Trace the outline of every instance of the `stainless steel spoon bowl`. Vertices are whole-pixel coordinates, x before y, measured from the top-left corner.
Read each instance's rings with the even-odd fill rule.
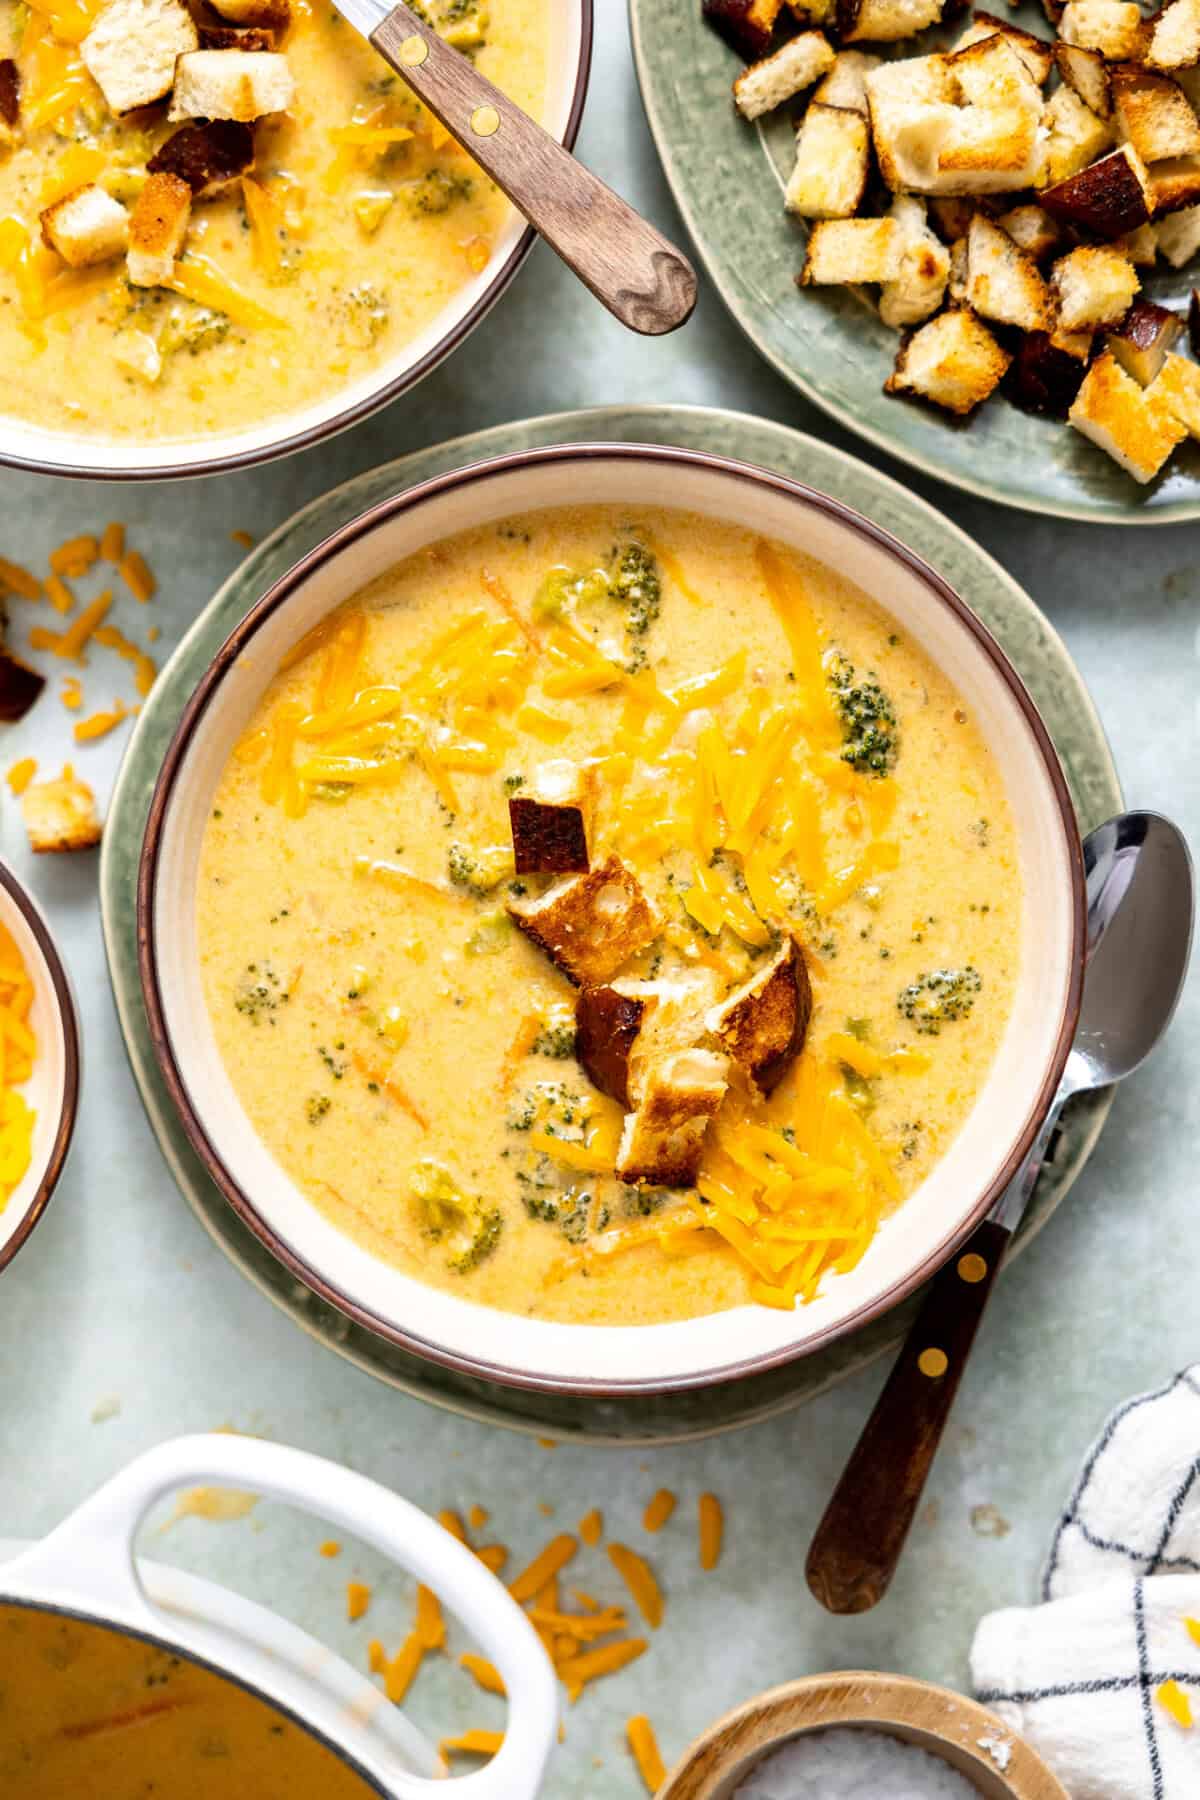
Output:
[[[814,1596],[833,1613],[858,1613],[879,1603],[895,1572],[998,1269],[1027,1206],[1063,1108],[1071,1096],[1120,1081],[1140,1067],[1167,1029],[1178,1002],[1189,963],[1194,913],[1193,874],[1187,844],[1173,823],[1153,813],[1131,811],[1092,831],[1084,845],[1088,900],[1087,964],[1078,1030],[1057,1093],[1026,1160],[989,1217],[938,1274],[815,1533],[805,1569]]]

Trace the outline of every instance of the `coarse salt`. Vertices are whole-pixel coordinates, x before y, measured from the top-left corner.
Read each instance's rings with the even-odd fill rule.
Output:
[[[978,1747],[988,1754],[1001,1772],[1006,1772],[1012,1759],[1012,1747],[1011,1743],[995,1736],[985,1736],[978,1739]]]
[[[796,1737],[765,1759],[736,1790],[736,1800],[878,1800],[885,1794],[888,1800],[980,1800],[980,1790],[939,1757],[871,1728],[834,1728]]]

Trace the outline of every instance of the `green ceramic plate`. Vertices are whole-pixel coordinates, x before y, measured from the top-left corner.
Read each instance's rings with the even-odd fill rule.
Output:
[[[897,1343],[911,1322],[915,1301],[820,1352],[787,1367],[705,1391],[619,1400],[542,1395],[497,1387],[426,1363],[357,1327],[294,1280],[229,1209],[193,1152],[162,1084],[149,1039],[138,980],[135,905],[137,864],[152,791],[166,747],[195,684],[229,631],[269,586],[311,548],[356,515],[408,486],[464,464],[542,444],[591,441],[667,443],[742,459],[799,479],[853,506],[924,556],[969,601],[1003,644],[1041,707],[1065,766],[1084,831],[1121,809],[1120,789],[1104,736],[1085,688],[1061,641],[1029,597],[991,558],[934,509],[855,459],[781,426],[714,409],[644,407],[561,414],[468,436],[364,474],[300,511],[253,552],[209,604],[161,674],[139,718],[121,769],[104,836],[100,885],[105,941],[118,1012],[132,1068],[154,1132],[185,1199],[229,1258],[273,1301],[322,1342],[381,1379],[419,1397],[477,1418],[556,1437],[599,1442],[678,1440],[730,1429],[801,1404]],[[1059,1204],[1090,1154],[1109,1110],[1109,1096],[1096,1094],[1073,1104],[1036,1195],[1020,1239],[1026,1243]]]
[[[701,18],[700,0],[629,0],[634,51],[646,113],[666,175],[703,264],[731,314],[761,354],[814,403],[885,451],[939,479],[996,502],[1075,519],[1122,524],[1176,523],[1200,518],[1200,445],[1190,440],[1172,459],[1167,472],[1145,490],[1069,426],[1023,413],[999,395],[964,426],[933,408],[883,394],[898,342],[862,297],[847,289],[797,290],[793,280],[803,261],[804,228],[783,213],[782,194],[794,157],[790,105],[753,127],[740,119],[730,101],[730,87],[742,61]],[[1181,273],[1166,272],[1147,282],[1146,293],[1162,303],[1187,303],[1191,282]],[[1032,31],[1045,30],[1041,7],[1026,3],[1010,16]]]

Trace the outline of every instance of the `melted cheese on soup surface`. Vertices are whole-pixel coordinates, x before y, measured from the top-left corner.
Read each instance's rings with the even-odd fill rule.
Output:
[[[13,1606],[0,1606],[0,1790],[8,1800],[145,1800],[149,1795],[177,1796],[179,1800],[228,1800],[253,1793],[257,1800],[366,1800],[377,1791],[290,1719],[232,1683],[161,1648],[94,1624]]]
[[[196,911],[203,980],[219,1051],[249,1119],[301,1191],[363,1246],[418,1278],[493,1307],[550,1319],[617,1324],[680,1319],[754,1300],[787,1307],[859,1260],[877,1226],[941,1157],[972,1106],[1006,1025],[1017,971],[1023,894],[1007,799],[991,755],[949,683],[863,594],[819,564],[727,525],[680,513],[587,508],[534,514],[432,546],[357,595],[286,660],[224,772],[203,843]],[[621,973],[662,978],[703,971],[718,998],[747,979],[790,933],[803,945],[815,1001],[805,1049],[768,1100],[736,1079],[707,1135],[698,1187],[681,1192],[621,1184],[612,1174],[622,1110],[591,1086],[573,1054],[574,988],[505,913],[507,897],[538,892],[549,877],[514,878],[507,804],[547,761],[565,761],[592,771],[592,862],[613,849],[634,868],[663,928]]]
[[[509,203],[327,0],[293,0],[291,23],[278,40],[296,83],[291,111],[257,121],[253,175],[224,196],[194,205],[175,288],[130,286],[123,257],[73,272],[40,238],[39,212],[79,185],[95,182],[131,208],[144,181],[146,161],[180,126],[166,123],[166,102],[114,119],[71,40],[102,7],[94,0],[47,0],[36,7],[0,0],[0,59],[13,56],[20,72],[21,116],[11,153],[0,128],[0,361],[5,377],[2,411],[45,428],[156,442],[235,429],[308,407],[393,357],[425,329],[485,265],[510,212]],[[542,114],[546,83],[547,0],[428,0],[431,19],[455,15],[481,71],[537,117]]]

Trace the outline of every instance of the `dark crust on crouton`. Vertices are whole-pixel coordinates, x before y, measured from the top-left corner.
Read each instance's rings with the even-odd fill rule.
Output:
[[[782,0],[703,0],[703,17],[748,61],[758,60],[769,51],[775,23],[782,8]]]
[[[1006,378],[1006,390],[1015,404],[1027,411],[1065,419],[1086,374],[1087,363],[1054,345],[1050,336],[1044,330],[1025,333]]]
[[[7,723],[17,722],[28,713],[39,697],[45,685],[45,680],[38,672],[13,657],[6,647],[0,644],[0,721]]]
[[[578,805],[546,803],[520,795],[509,798],[509,810],[515,869],[518,874],[586,872],[590,866],[583,810]]]
[[[615,988],[606,985],[581,989],[576,1005],[576,1056],[582,1068],[595,1087],[627,1107],[630,1100],[628,1086],[630,1053],[640,1030],[646,1004],[643,999],[619,993]]]
[[[1153,349],[1165,332],[1173,342],[1180,324],[1179,315],[1149,300],[1141,298],[1134,300],[1120,325],[1110,334],[1108,347],[1121,359],[1115,340],[1125,341],[1136,353]]]
[[[16,125],[19,115],[20,77],[17,63],[12,58],[0,58],[0,122],[11,128]]]
[[[1149,219],[1146,193],[1123,147],[1105,156],[1078,173],[1043,191],[1039,197],[1041,205],[1057,220],[1085,228],[1095,236],[1111,241],[1137,229]]]
[[[1193,355],[1200,357],[1200,288],[1192,288],[1188,311],[1188,328],[1189,342]]]
[[[514,922],[576,986],[603,984],[658,934],[660,923],[632,869],[614,854],[586,873],[567,877],[538,900],[509,899],[507,909]],[[609,892],[626,900],[623,907],[606,904]]]
[[[149,176],[138,198],[131,216],[129,229],[131,249],[151,255],[162,254],[178,241],[177,235],[190,210],[192,198],[190,187],[180,176],[161,171]]]
[[[794,939],[790,939],[766,971],[760,971],[712,1012],[713,1032],[724,1052],[745,1069],[764,1094],[772,1092],[804,1045],[812,1012],[812,994],[804,953]]]
[[[198,27],[200,50],[241,50],[247,52],[272,52],[276,49],[278,34],[276,29],[265,26],[240,27],[229,25],[202,25]]]
[[[254,133],[250,125],[238,121],[222,120],[184,126],[167,139],[146,164],[148,174],[167,173],[177,176],[187,183],[195,200],[214,197],[254,166]]]

